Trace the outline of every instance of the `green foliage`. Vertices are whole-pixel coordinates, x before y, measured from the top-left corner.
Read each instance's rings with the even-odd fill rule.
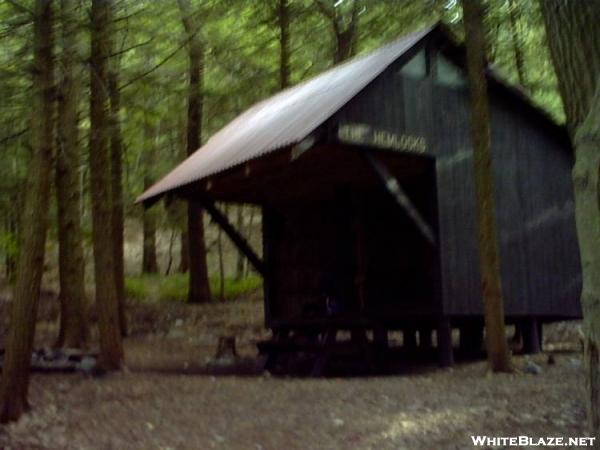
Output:
[[[113,58],[118,58],[124,157],[124,201],[128,218],[139,217],[142,209],[133,201],[143,190],[144,176],[156,180],[175,166],[185,155],[187,99],[187,45],[177,1],[122,0],[114,3]],[[205,49],[203,95],[202,138],[203,142],[246,108],[277,91],[279,84],[279,55],[278,0],[192,0],[194,14]],[[449,0],[288,0],[290,11],[290,80],[296,84],[332,66],[335,44],[334,25],[318,6],[319,2],[332,8],[344,24],[348,22],[355,4],[359,5],[356,47],[358,53],[367,52],[397,37],[441,19],[462,34],[460,1]],[[0,230],[13,233],[17,228],[28,171],[30,131],[32,30],[31,19],[32,0],[0,3],[0,165]],[[485,0],[490,60],[511,83],[519,82],[515,59],[515,43],[519,45],[523,58],[526,91],[559,121],[565,120],[548,51],[543,23],[537,2],[526,0]],[[81,185],[83,189],[82,222],[86,247],[91,241],[89,178],[86,149],[89,138],[89,73],[87,63],[90,48],[88,2],[81,2],[77,13],[80,27],[79,68],[77,72],[82,88],[80,98]],[[171,213],[169,226],[177,230],[185,219],[181,209]],[[165,223],[166,212],[157,204],[158,224]],[[60,27],[57,22],[55,51],[60,54]],[[173,287],[174,297],[185,298],[184,294]],[[129,280],[133,293],[137,282]],[[57,235],[51,228],[50,237]]]
[[[176,274],[163,278],[158,290],[159,296],[161,300],[176,301],[185,301],[188,297],[188,274]]]
[[[128,298],[142,301],[186,301],[188,292],[188,274],[175,274],[170,276],[152,275],[148,275],[132,276],[126,277],[125,283],[127,296]],[[238,280],[231,278],[226,278],[224,286],[224,296],[226,300],[234,299],[257,290],[262,287],[262,279],[257,276],[251,276]],[[220,283],[218,276],[210,279],[211,291],[215,297],[218,292]]]
[[[15,234],[9,231],[0,231],[0,251],[5,257],[12,258],[16,257],[18,253],[18,245],[17,238]]]
[[[147,275],[143,275],[141,276],[129,276],[125,278],[125,289],[127,298],[131,299],[140,300],[148,299],[151,295],[151,293],[156,284],[153,276]]]

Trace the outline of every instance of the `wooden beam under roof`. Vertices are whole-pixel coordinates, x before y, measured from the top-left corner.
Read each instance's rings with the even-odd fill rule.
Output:
[[[262,260],[254,251],[250,245],[243,236],[241,236],[225,215],[219,210],[212,200],[204,199],[201,202],[203,207],[211,217],[214,222],[218,224],[231,240],[234,244],[246,257],[259,274],[264,278],[265,274],[265,266]]]

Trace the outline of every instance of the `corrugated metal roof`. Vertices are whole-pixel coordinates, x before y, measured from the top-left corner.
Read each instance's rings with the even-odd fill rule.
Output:
[[[429,27],[420,31],[403,37],[369,54],[354,59],[333,68],[313,78],[281,92],[251,107],[215,134],[200,148],[159,181],[142,194],[136,201],[147,201],[182,186],[199,180],[255,158],[266,153],[301,141],[338,110],[380,74],[406,51],[412,47],[430,32],[434,27]]]

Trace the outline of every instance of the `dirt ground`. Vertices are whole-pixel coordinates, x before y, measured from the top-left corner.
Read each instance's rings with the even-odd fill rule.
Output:
[[[460,363],[449,369],[440,369],[431,363],[406,363],[406,368],[394,376],[330,378],[321,379],[278,377],[253,372],[254,341],[268,336],[262,326],[262,303],[257,296],[221,305],[193,306],[173,303],[165,305],[134,305],[130,308],[132,333],[126,341],[127,369],[121,373],[97,377],[80,374],[33,374],[29,396],[33,409],[17,423],[0,428],[0,449],[44,449],[49,450],[72,449],[140,450],[265,449],[472,449],[471,435],[506,436],[584,436],[583,381],[580,352],[566,348],[577,348],[572,328],[560,325],[548,330],[546,348],[555,350],[555,364],[547,364],[547,353],[530,358],[542,369],[540,374],[524,373],[489,375],[484,361]],[[235,375],[225,375],[227,367],[221,367],[212,359],[220,335],[235,335],[240,356]],[[42,314],[49,315],[35,338],[39,345],[48,342],[55,331],[51,307],[42,303]],[[518,368],[526,367],[526,357],[520,356],[515,359]]]

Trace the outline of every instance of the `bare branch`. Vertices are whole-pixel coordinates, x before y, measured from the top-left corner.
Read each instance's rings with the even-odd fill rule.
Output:
[[[132,46],[125,49],[120,49],[120,50],[109,55],[109,57],[114,57],[119,56],[132,50],[149,44],[154,41],[154,37],[144,42],[132,45]]]
[[[156,65],[148,70],[134,77],[130,80],[125,83],[121,86],[120,86],[119,90],[122,90],[137,81],[153,72],[159,68],[172,58],[194,38],[198,32],[196,32],[190,36],[179,46]]]
[[[0,144],[4,144],[6,142],[10,140],[15,139],[21,136],[26,133],[29,129],[28,127],[10,135],[6,136],[1,139],[0,140]]]

